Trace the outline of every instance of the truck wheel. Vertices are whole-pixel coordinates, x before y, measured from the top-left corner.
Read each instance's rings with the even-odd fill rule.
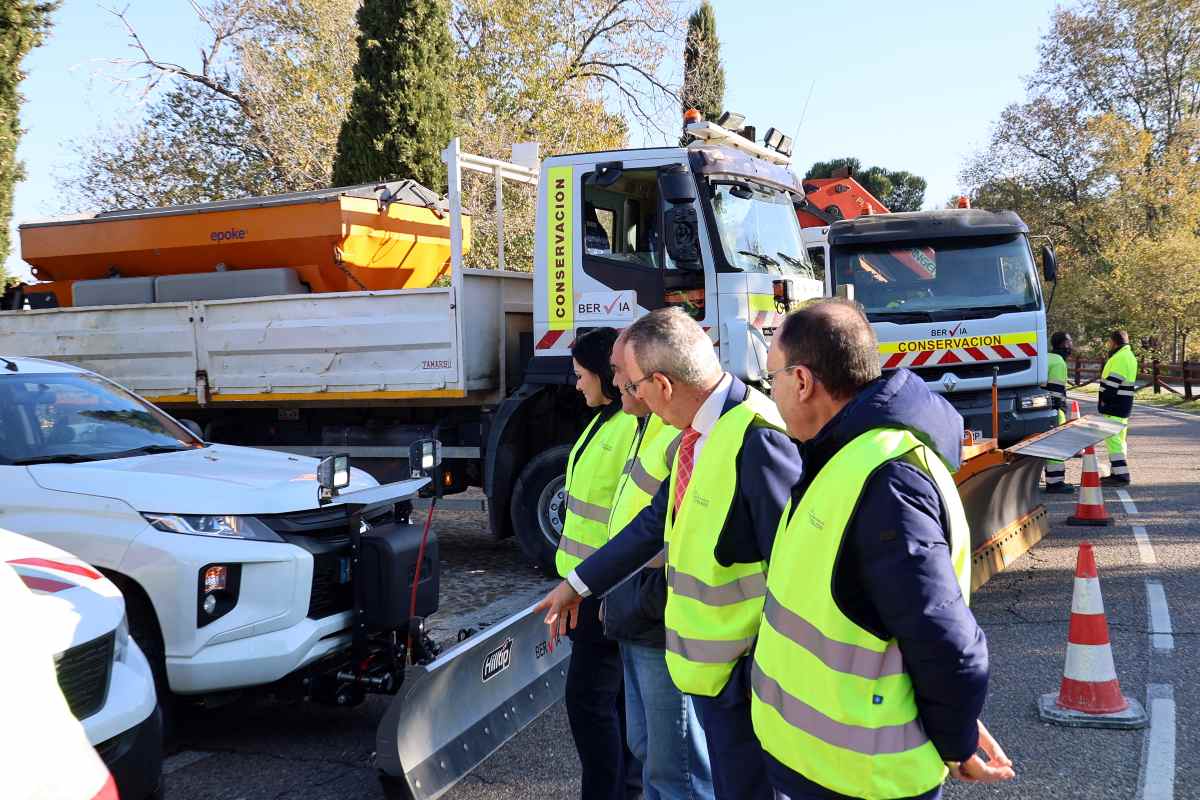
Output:
[[[534,561],[547,575],[556,576],[555,555],[562,532],[566,509],[565,479],[567,460],[571,449],[570,445],[561,445],[542,452],[528,463],[517,479],[512,496],[511,519],[518,543],[525,555]]]

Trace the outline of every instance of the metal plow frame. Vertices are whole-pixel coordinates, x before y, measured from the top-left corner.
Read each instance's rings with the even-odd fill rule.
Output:
[[[547,627],[532,606],[499,623],[486,632],[465,640],[407,679],[405,690],[392,701],[377,730],[376,761],[386,796],[400,800],[431,800],[438,798],[564,696],[570,642],[563,638],[551,652],[547,638]]]

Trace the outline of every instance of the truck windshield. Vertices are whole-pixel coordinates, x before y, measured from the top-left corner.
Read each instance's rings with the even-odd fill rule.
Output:
[[[1010,312],[1035,310],[1041,307],[1040,287],[1026,240],[1021,235],[998,237],[974,237],[915,242],[873,244],[860,247],[835,246],[832,251],[835,286],[853,284],[855,299],[863,305],[872,321],[914,322],[988,317]]]
[[[744,272],[792,274],[812,272],[801,239],[801,234],[791,198],[787,193],[748,182],[729,182],[713,181],[711,204],[717,230],[726,262],[736,270]]]
[[[68,463],[109,459],[203,447],[191,433],[157,409],[116,385],[98,377],[79,373],[33,374],[0,374],[0,464],[21,465],[44,463]]]

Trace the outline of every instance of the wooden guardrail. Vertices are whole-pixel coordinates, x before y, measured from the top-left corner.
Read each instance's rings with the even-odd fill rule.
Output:
[[[1200,364],[1194,362],[1164,363],[1157,359],[1151,359],[1149,372],[1146,371],[1144,362],[1136,382],[1139,388],[1151,386],[1155,394],[1160,394],[1165,390],[1189,400],[1195,399],[1197,386],[1200,382]],[[1071,363],[1073,382],[1072,388],[1078,388],[1099,381],[1104,361],[1075,357]]]

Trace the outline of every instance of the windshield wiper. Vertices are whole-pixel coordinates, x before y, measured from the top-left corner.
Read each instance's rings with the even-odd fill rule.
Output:
[[[762,266],[779,268],[781,264],[778,260],[766,254],[745,250],[738,250],[737,253],[743,255],[750,256],[757,259]]]
[[[194,449],[193,447],[185,445],[149,445],[128,450],[104,454],[103,458],[114,459],[123,458],[141,455],[146,455],[179,452]]]
[[[44,464],[64,464],[88,462],[100,460],[100,457],[77,454],[60,454],[56,455],[49,455],[16,460],[9,463],[14,466],[22,466]]]
[[[1003,305],[986,306],[958,307],[941,309],[940,313],[948,320],[955,319],[970,319],[996,316],[1002,314],[1033,310],[1016,304],[1001,304]]]
[[[798,268],[804,268],[808,266],[804,261],[781,251],[777,251],[777,255],[784,259],[789,264]]]
[[[929,322],[933,321],[933,313],[922,311],[898,311],[894,312],[884,311],[872,311],[868,313],[868,318],[872,321],[880,320],[899,324],[915,322]]]

